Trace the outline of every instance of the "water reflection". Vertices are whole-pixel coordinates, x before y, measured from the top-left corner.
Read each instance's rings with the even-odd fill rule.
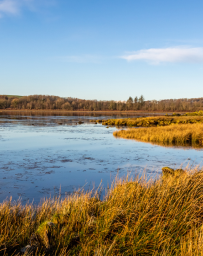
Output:
[[[192,143],[194,144],[188,143],[174,143],[162,142],[158,142],[144,141],[140,139],[129,138],[125,138],[125,140],[132,140],[134,141],[148,143],[152,145],[158,145],[158,146],[170,148],[170,147],[174,149],[181,149],[185,150],[188,149],[195,148],[196,150],[203,151],[203,147],[197,143]],[[130,128],[122,127],[115,127],[118,129],[128,129]],[[119,137],[114,135],[115,139],[120,139],[123,137]],[[139,129],[138,126],[137,129]]]

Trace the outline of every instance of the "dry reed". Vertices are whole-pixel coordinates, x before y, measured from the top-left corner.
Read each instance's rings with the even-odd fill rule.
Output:
[[[203,124],[184,124],[180,125],[173,125],[162,127],[137,128],[131,128],[126,130],[122,130],[116,131],[113,133],[115,137],[120,137],[130,139],[135,139],[148,142],[160,143],[164,145],[186,145],[199,146],[203,146]]]
[[[195,255],[203,255],[202,229],[203,213],[203,172],[195,170],[186,172],[179,176],[171,176],[166,179],[161,178],[155,181],[148,181],[144,178],[133,180],[119,180],[115,181],[104,200],[100,201],[97,194],[93,195],[91,192],[74,194],[64,199],[46,200],[39,206],[27,205],[23,206],[19,203],[15,203],[10,201],[5,202],[0,205],[0,255],[19,255],[22,248],[29,244],[26,255],[137,255],[186,255],[190,256]]]
[[[166,126],[174,124],[186,124],[203,123],[203,116],[192,116],[194,117],[188,116],[159,116],[157,117],[142,117],[136,118],[118,119],[114,119],[102,120],[102,124],[105,125],[125,126],[145,127],[162,126]]]

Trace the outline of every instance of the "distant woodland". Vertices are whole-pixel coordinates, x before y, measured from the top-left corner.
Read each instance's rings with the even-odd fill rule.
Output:
[[[179,99],[167,99],[158,101],[156,100],[146,101],[143,95],[134,98],[130,97],[125,101],[107,101],[87,100],[69,97],[65,98],[56,96],[38,95],[24,96],[10,96],[0,95],[0,109],[31,110],[51,110],[88,111],[115,111],[113,110],[122,111],[135,111],[139,110],[146,111],[197,111],[203,109],[203,98],[199,98],[185,99],[187,98]]]

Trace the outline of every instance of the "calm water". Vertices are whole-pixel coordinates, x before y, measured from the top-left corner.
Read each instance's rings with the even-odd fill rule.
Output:
[[[191,166],[202,165],[203,155],[203,151],[191,148],[165,147],[129,140],[114,138],[112,134],[117,128],[113,127],[107,128],[99,124],[90,123],[89,119],[98,119],[98,117],[90,116],[25,116],[18,116],[0,115],[0,203],[11,196],[15,201],[20,197],[24,203],[28,201],[38,203],[41,198],[57,195],[61,191],[62,196],[70,193],[80,188],[90,189],[94,186],[97,187],[102,180],[102,186],[105,188],[110,184],[116,175],[123,177],[128,173],[133,176],[140,175],[146,172],[147,176],[153,178],[160,175],[162,166],[167,166],[178,168],[182,165],[185,166],[189,164]],[[109,116],[100,116],[99,119],[110,118]],[[76,124],[79,120],[85,122],[80,125]]]

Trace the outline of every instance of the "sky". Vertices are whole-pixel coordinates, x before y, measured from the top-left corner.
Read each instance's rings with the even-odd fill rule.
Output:
[[[129,96],[134,97],[144,95],[146,100],[153,100],[203,97],[203,0],[197,0],[117,0],[0,0],[0,94],[13,95],[31,95],[35,94],[52,95],[85,99],[110,100],[126,100]]]

